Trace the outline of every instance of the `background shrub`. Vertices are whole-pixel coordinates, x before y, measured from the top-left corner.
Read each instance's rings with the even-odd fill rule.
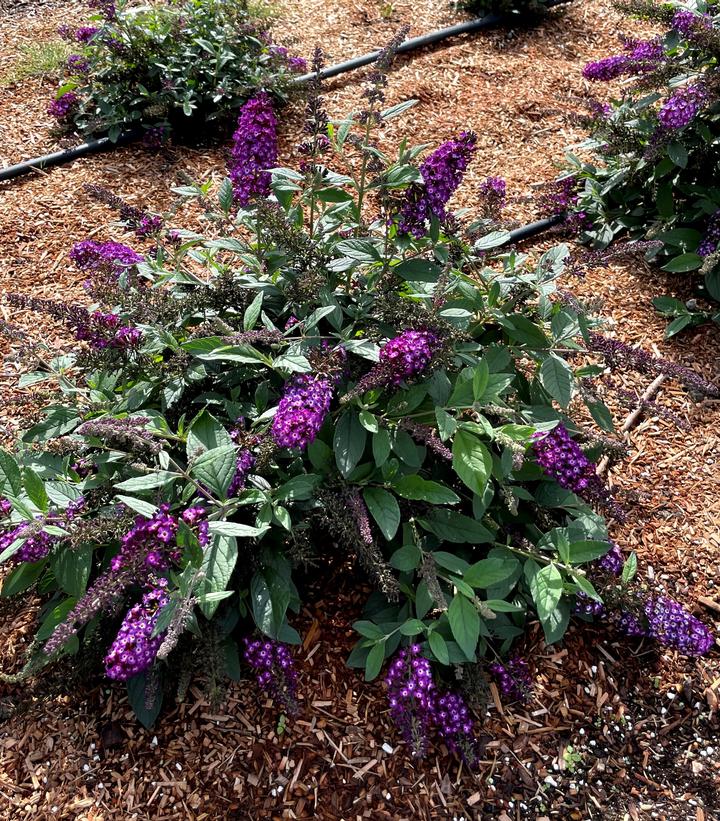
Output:
[[[91,25],[75,29],[65,26],[60,32],[76,45],[76,53],[68,58],[68,77],[58,91],[50,110],[63,127],[76,128],[86,134],[107,131],[112,138],[129,127],[166,125],[173,129],[177,137],[203,139],[226,130],[240,105],[260,87],[280,94],[287,86],[293,71],[304,69],[304,61],[289,56],[285,48],[274,46],[263,24],[252,17],[245,4],[226,0],[179,0],[135,7],[121,0],[118,4],[97,0]],[[214,122],[209,132],[206,123]]]
[[[481,16],[492,13],[496,13],[521,16],[524,15],[537,15],[543,13],[547,7],[547,0],[467,0],[464,4],[467,9]]]
[[[625,40],[621,53],[587,65],[583,73],[590,81],[605,81],[627,76],[633,80],[623,85],[621,96],[606,103],[595,103],[588,122],[592,136],[579,147],[593,151],[598,161],[586,164],[573,157],[572,170],[587,181],[576,207],[594,224],[585,236],[603,248],[621,235],[658,241],[648,256],[673,273],[700,272],[704,277],[702,295],[720,299],[720,275],[718,245],[720,238],[720,188],[714,183],[720,167],[720,109],[718,102],[717,60],[720,53],[717,7],[701,2],[656,5],[644,2],[627,5],[637,15],[664,24],[666,33],[647,41]],[[688,310],[682,311],[671,332],[693,322]],[[674,303],[663,301],[662,306],[672,313]]]

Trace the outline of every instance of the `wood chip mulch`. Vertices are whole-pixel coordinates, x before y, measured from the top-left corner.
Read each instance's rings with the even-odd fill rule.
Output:
[[[219,704],[209,698],[199,676],[179,704],[171,701],[155,728],[146,732],[133,719],[122,690],[90,673],[60,667],[38,681],[0,688],[0,815],[2,819],[153,819],[348,819],[624,820],[709,821],[720,818],[719,651],[694,661],[610,634],[597,626],[575,625],[560,646],[544,647],[536,624],[524,644],[534,668],[535,694],[530,705],[504,704],[492,684],[477,715],[483,760],[472,774],[439,747],[423,763],[410,760],[389,723],[381,683],[367,684],[344,664],[366,592],[357,571],[340,556],[306,583],[305,607],[295,625],[305,639],[299,653],[301,715],[281,731],[275,710],[248,682],[232,683]],[[519,223],[535,217],[530,197],[537,182],[554,178],[565,147],[583,138],[572,117],[591,91],[581,78],[582,64],[617,50],[617,34],[629,29],[607,0],[578,1],[532,28],[490,31],[400,59],[388,88],[388,105],[415,97],[418,105],[383,131],[380,146],[393,150],[399,137],[437,144],[461,129],[472,128],[479,134],[479,151],[455,204],[472,206],[479,181],[489,174],[503,175],[514,197],[509,215]],[[664,417],[646,415],[629,436],[629,458],[610,470],[610,480],[630,512],[628,524],[614,528],[613,536],[625,551],[636,550],[642,574],[690,607],[716,630],[720,628],[720,401],[695,401],[673,382],[665,382],[657,399],[690,424],[684,431]],[[0,186],[0,290],[83,300],[81,278],[66,259],[71,243],[88,237],[122,239],[123,233],[81,189],[84,182],[103,183],[128,200],[162,212],[174,205],[170,188],[185,178],[221,177],[227,148],[172,148],[153,156],[128,147]],[[380,46],[406,21],[413,36],[463,19],[442,1],[284,0],[276,33],[306,58],[319,43],[332,63]],[[690,297],[689,284],[634,263],[590,271],[584,280],[566,283],[580,297],[601,299],[615,335],[685,364],[717,382],[720,374],[720,329],[708,325],[664,343],[664,321],[652,309],[650,298],[663,294]],[[54,79],[33,78],[16,87],[0,84],[0,164],[5,165],[58,148],[46,110]],[[0,0],[0,78],[26,44],[52,38],[59,23],[82,24],[87,10],[77,3]],[[0,601],[0,664],[6,673],[18,669],[33,631],[37,601]],[[12,360],[0,374],[0,437],[7,442],[33,417],[43,396],[18,392]],[[0,316],[52,349],[68,344],[61,328],[0,304]],[[360,108],[361,74],[334,79],[327,86],[327,110],[336,117]],[[282,155],[293,164],[302,111],[295,105],[284,120]],[[615,387],[641,394],[651,379],[631,373],[615,376]],[[524,249],[535,255],[558,239],[545,237]],[[629,409],[614,401],[613,408],[620,421]],[[0,341],[4,355],[22,345]]]

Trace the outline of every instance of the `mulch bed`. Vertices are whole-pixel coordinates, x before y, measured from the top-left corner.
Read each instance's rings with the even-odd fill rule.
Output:
[[[503,704],[491,684],[478,723],[483,752],[478,772],[471,773],[439,747],[423,763],[410,760],[388,721],[381,683],[367,684],[343,663],[354,641],[351,626],[362,610],[363,578],[340,555],[311,581],[296,626],[305,640],[299,654],[301,716],[280,732],[275,707],[246,682],[230,684],[219,703],[208,697],[203,676],[196,677],[180,704],[170,699],[158,726],[147,732],[134,721],[121,688],[112,687],[94,672],[60,667],[38,681],[0,688],[0,816],[9,819],[312,819],[572,819],[712,821],[720,808],[720,668],[717,651],[697,662],[610,634],[599,627],[577,624],[559,646],[543,647],[539,627],[532,628],[524,646],[534,665],[535,695],[530,705]],[[565,148],[583,137],[572,117],[589,90],[580,77],[583,63],[616,50],[616,33],[628,28],[606,0],[577,2],[531,29],[496,30],[401,59],[388,86],[388,105],[414,96],[420,103],[383,131],[380,146],[392,151],[399,137],[436,144],[465,127],[479,132],[479,150],[456,203],[471,207],[478,182],[490,174],[503,175],[514,198],[509,215],[519,223],[535,217],[530,197],[535,183],[553,178]],[[720,469],[720,402],[694,400],[669,381],[657,399],[691,424],[683,431],[663,417],[647,416],[630,435],[630,458],[611,470],[610,480],[630,512],[628,524],[615,527],[612,535],[625,551],[636,550],[642,573],[720,628]],[[0,186],[0,290],[82,299],[81,277],[66,259],[71,243],[86,238],[123,239],[122,231],[81,191],[84,182],[104,183],[128,200],[162,212],[174,205],[170,188],[190,178],[222,177],[227,148],[174,148],[153,156],[129,147]],[[463,18],[440,0],[385,4],[377,0],[286,0],[276,32],[304,57],[319,43],[332,63],[380,46],[406,21],[417,35]],[[617,338],[641,344],[718,380],[720,329],[710,325],[664,342],[664,323],[649,302],[661,293],[690,297],[690,286],[635,262],[590,272],[584,280],[567,283],[579,297],[601,298]],[[0,87],[1,164],[57,149],[46,107],[54,82],[38,77],[18,87]],[[0,19],[0,76],[25,43],[52,38],[59,22],[83,23],[83,5],[3,1],[11,12]],[[0,601],[0,662],[4,671],[17,670],[33,630],[34,600]],[[21,394],[15,387],[18,368],[10,362],[0,374],[0,436],[8,442],[35,414],[43,396]],[[338,117],[361,106],[361,74],[350,74],[327,83],[327,110]],[[68,344],[61,328],[0,305],[0,314],[52,349]],[[295,104],[284,119],[282,156],[293,165],[303,111]],[[623,373],[614,385],[641,393],[650,379]],[[524,249],[536,255],[560,238],[545,237]],[[193,210],[182,210],[176,224],[192,227]],[[613,401],[618,420],[628,411]]]

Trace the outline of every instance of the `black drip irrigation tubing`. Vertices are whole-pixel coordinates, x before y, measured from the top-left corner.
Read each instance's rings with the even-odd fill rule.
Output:
[[[563,223],[567,215],[563,212],[552,216],[520,227],[509,232],[509,236],[502,245],[514,244],[533,237]]]
[[[72,148],[31,159],[0,170],[0,182],[11,180],[36,170],[40,170],[67,163],[84,156],[111,150],[118,146],[128,144],[140,138],[143,132],[137,131],[122,132],[113,142],[107,137],[91,140]],[[513,18],[507,15],[489,14],[484,17],[458,24],[407,40],[398,47],[397,53],[402,54],[443,41],[448,38],[494,27]],[[345,73],[375,62],[384,51],[377,50],[320,70],[320,79],[325,79]],[[309,73],[295,78],[295,84],[300,85],[308,82],[316,77],[316,73]],[[550,8],[570,2],[572,0],[548,0],[545,8]]]

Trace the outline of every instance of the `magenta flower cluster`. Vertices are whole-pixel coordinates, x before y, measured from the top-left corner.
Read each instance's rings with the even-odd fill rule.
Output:
[[[389,340],[380,351],[380,361],[384,366],[389,366],[391,383],[396,385],[421,373],[427,368],[438,349],[439,337],[430,331],[407,330]]]
[[[118,633],[105,659],[105,668],[108,678],[118,681],[125,681],[147,670],[153,665],[164,634],[152,635],[155,628],[160,610],[170,601],[166,590],[167,581],[163,579],[159,581],[155,587],[143,595],[141,602],[132,607],[126,614]]]
[[[386,677],[387,693],[391,716],[401,735],[410,748],[412,755],[421,758],[426,754],[433,714],[434,686],[430,662],[420,655],[420,646],[416,644],[399,651],[392,662]]]
[[[128,246],[114,241],[102,242],[91,240],[85,240],[75,244],[70,252],[70,259],[83,271],[103,271],[118,274],[124,270],[143,261],[144,258]]]
[[[627,54],[621,55],[613,55],[600,60],[587,63],[582,72],[586,80],[607,82],[622,76],[648,73],[657,69],[665,59],[664,51],[662,43],[659,39],[648,41],[628,41],[625,45]]]
[[[476,136],[471,132],[462,132],[457,139],[446,142],[437,149],[421,164],[420,169],[423,180],[423,184],[413,184],[407,191],[400,209],[399,230],[419,238],[426,234],[428,222],[434,218],[443,221],[446,217],[446,204],[460,184],[476,148]]]
[[[81,341],[87,341],[94,349],[101,350],[107,348],[113,348],[126,350],[138,346],[142,340],[143,336],[141,329],[121,324],[121,317],[116,314],[96,311],[88,315],[87,322],[79,323],[76,329],[76,340]]]
[[[270,49],[271,54],[279,58],[286,63],[287,66],[291,71],[299,73],[307,71],[307,61],[301,57],[290,55],[286,47],[271,44]]]
[[[287,384],[272,424],[272,436],[277,445],[281,447],[303,449],[315,439],[329,410],[333,395],[333,385],[329,379],[307,374],[300,374]]]
[[[287,646],[279,642],[266,639],[262,640],[253,640],[245,639],[244,660],[254,671],[258,685],[269,693],[287,714],[293,714],[297,713],[297,675],[292,656]]]
[[[700,111],[708,100],[707,92],[701,83],[687,85],[677,90],[667,99],[658,112],[658,120],[662,128],[669,131],[681,129],[690,123]]]
[[[0,553],[7,549],[17,540],[27,536],[24,542],[11,558],[10,561],[17,564],[25,562],[36,562],[46,557],[57,540],[53,537],[41,530],[37,530],[33,524],[23,523],[0,534]]]
[[[674,30],[682,34],[687,38],[691,39],[698,33],[712,29],[712,21],[709,15],[705,14],[698,15],[689,10],[678,10],[674,15],[672,19],[671,26]]]
[[[4,518],[5,517],[9,516],[12,510],[12,503],[8,499],[4,498],[0,498],[0,517]]]
[[[606,509],[619,520],[624,520],[624,515],[611,496],[596,473],[596,466],[585,455],[579,446],[570,436],[564,425],[560,423],[548,433],[535,433],[533,445],[537,462],[543,469],[545,473],[555,479],[561,487],[574,493],[589,502],[594,502]]]
[[[519,656],[514,656],[505,663],[497,662],[490,666],[491,673],[496,677],[501,691],[504,696],[513,700],[528,702],[532,689],[532,680],[527,661]]]
[[[620,577],[624,564],[624,558],[621,550],[617,544],[611,541],[609,551],[603,556],[593,562],[588,569],[588,573],[592,581],[597,581],[596,577],[603,581],[610,577]],[[580,590],[576,595],[575,612],[588,616],[599,617],[603,616],[606,611],[604,603],[592,598]]]
[[[426,754],[431,729],[435,729],[439,738],[451,752],[459,753],[471,767],[477,760],[476,748],[473,735],[474,728],[467,705],[459,694],[448,692],[439,695],[433,681],[430,662],[420,655],[420,645],[416,644],[398,651],[390,665],[386,678],[388,702],[391,716],[403,739],[408,745],[413,756],[420,758]]]
[[[176,546],[177,520],[170,512],[170,505],[162,504],[152,517],[137,516],[131,529],[122,538],[120,552],[111,560],[111,569],[116,572],[129,564],[139,556],[143,556],[144,565],[151,570],[165,570],[171,561],[177,561],[180,557],[180,553]]]
[[[229,174],[233,187],[235,200],[242,207],[249,205],[254,198],[267,196],[270,192],[271,176],[268,169],[276,166],[278,153],[277,123],[271,98],[267,93],[261,92],[244,104],[240,111],[236,130],[233,136],[233,146],[229,166]]]
[[[188,508],[183,511],[180,517],[188,526],[195,529],[199,545],[203,548],[207,546],[210,540],[209,529],[209,523],[207,520],[207,511],[202,505],[196,505]]]
[[[60,121],[65,121],[70,117],[76,108],[79,102],[79,97],[74,91],[68,91],[58,97],[51,102],[48,108],[48,113]]]

